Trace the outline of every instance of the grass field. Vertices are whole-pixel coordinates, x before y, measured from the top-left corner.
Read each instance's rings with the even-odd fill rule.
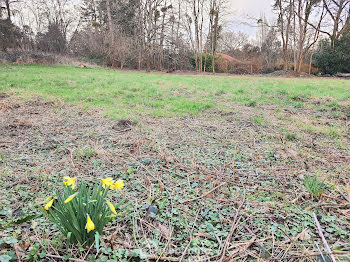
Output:
[[[330,258],[316,228],[313,213],[316,214],[328,243],[337,261],[350,261],[350,193],[345,188],[350,182],[350,81],[331,78],[278,78],[254,76],[229,76],[150,74],[128,71],[116,71],[99,68],[89,68],[0,65],[0,261],[20,261],[78,259],[82,261],[266,261],[326,261]],[[54,191],[64,175],[77,176],[79,181],[91,183],[103,177],[122,178],[125,182],[125,190],[121,193],[131,204],[127,210],[120,212],[114,221],[107,226],[103,238],[104,245],[98,253],[95,246],[67,246],[66,238],[38,210],[46,196]],[[116,201],[122,196],[115,193],[110,201]]]
[[[322,106],[336,106],[350,99],[349,86],[349,81],[341,80],[312,78],[308,79],[284,78],[249,77],[219,77],[204,75],[197,76],[189,75],[151,74],[115,71],[102,69],[83,69],[71,67],[13,66],[1,66],[0,71],[0,91],[12,90],[23,95],[39,95],[49,99],[59,99],[63,101],[77,103],[87,108],[98,107],[105,113],[116,119],[131,118],[137,118],[143,115],[166,116],[174,116],[199,113],[209,108],[213,108],[217,110],[229,111],[232,104],[238,103],[248,105],[272,103],[279,104],[294,104],[298,106],[303,106],[303,100],[310,100],[308,102],[315,100],[322,102]]]

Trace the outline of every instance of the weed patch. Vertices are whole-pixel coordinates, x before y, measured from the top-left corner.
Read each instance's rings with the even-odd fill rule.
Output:
[[[298,137],[296,133],[287,133],[285,137],[287,140],[291,141],[295,141],[299,138]]]
[[[323,193],[327,190],[327,185],[316,176],[306,176],[304,179],[304,184],[309,193],[314,197],[318,199],[320,198]]]

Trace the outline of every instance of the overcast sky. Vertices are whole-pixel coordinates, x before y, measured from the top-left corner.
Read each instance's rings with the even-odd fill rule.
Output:
[[[272,4],[273,0],[228,0],[231,9],[232,14],[232,18],[228,19],[233,22],[230,26],[231,29],[235,31],[240,31],[244,32],[248,34],[252,37],[256,37],[256,27],[254,27],[254,23],[252,18],[258,19],[261,14],[265,14],[266,18],[270,21],[273,17],[272,8]],[[249,23],[253,26],[246,25],[245,23]],[[242,20],[246,22],[242,23]]]

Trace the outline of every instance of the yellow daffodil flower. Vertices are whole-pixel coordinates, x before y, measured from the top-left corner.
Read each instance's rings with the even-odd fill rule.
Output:
[[[73,187],[71,188],[74,189],[75,187],[75,183],[77,179],[76,177],[72,178],[68,176],[64,176],[66,177],[63,177],[63,182],[66,187],[69,186]]]
[[[93,222],[89,216],[88,214],[87,216],[87,222],[85,227],[87,230],[89,232],[95,229],[95,226]]]
[[[77,191],[76,193],[69,196],[64,202],[65,203],[67,203],[71,201],[78,193]]]
[[[54,200],[53,199],[47,203],[44,208],[46,210],[48,210],[52,205]]]
[[[43,202],[44,204],[49,202],[49,201],[53,199],[53,197],[51,196],[47,197]]]
[[[110,178],[101,179],[102,185],[103,183],[103,188],[109,187],[113,185],[114,181],[113,179],[109,177]]]
[[[113,184],[116,190],[120,190],[124,188],[124,184],[123,180],[119,180],[117,181]]]
[[[110,209],[114,215],[117,215],[116,209],[115,208],[111,202],[109,201],[107,201],[107,203]]]

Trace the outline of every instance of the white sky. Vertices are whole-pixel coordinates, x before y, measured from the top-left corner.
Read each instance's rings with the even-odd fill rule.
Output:
[[[256,35],[256,29],[254,26],[253,18],[258,20],[261,14],[265,14],[268,21],[274,18],[272,10],[272,6],[273,0],[228,0],[229,4],[232,14],[228,19],[231,23],[230,28],[235,31],[241,31],[248,34],[254,38]],[[246,21],[246,23],[252,24],[252,26],[246,25],[242,20]]]

